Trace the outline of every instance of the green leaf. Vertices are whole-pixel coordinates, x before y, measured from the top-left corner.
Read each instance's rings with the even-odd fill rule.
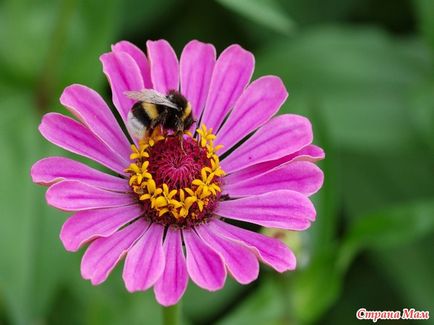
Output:
[[[129,34],[137,35],[141,41],[137,45],[143,47],[146,41],[145,34],[157,24],[168,19],[169,15],[177,10],[176,5],[179,5],[180,2],[176,0],[149,0],[145,1],[139,0],[124,0],[122,4],[121,12],[122,16],[121,18],[122,22],[121,26],[123,34],[131,35]]]
[[[412,111],[408,103],[410,91],[431,79],[431,62],[427,49],[415,40],[405,40],[395,41],[377,30],[365,28],[353,29],[349,27],[341,29],[323,26],[303,33],[292,42],[280,42],[272,45],[257,55],[257,64],[256,75],[275,74],[282,77],[289,91],[290,96],[281,112],[293,112],[293,104],[302,101],[316,104],[321,110],[332,144],[340,148],[362,150],[366,152],[381,150],[403,150],[411,147],[415,139],[414,125],[412,125]]]
[[[91,325],[142,324],[160,324],[162,320],[161,307],[155,300],[152,290],[131,294],[125,288],[122,279],[122,262],[116,268],[104,284],[97,286],[92,286],[89,282],[81,278],[79,270],[79,260],[82,254],[77,254],[76,256],[70,255],[69,259],[74,260],[75,266],[69,277],[58,290],[48,315],[49,323],[58,324],[87,324]]]
[[[309,25],[333,21],[341,21],[347,18],[353,11],[357,4],[361,2],[360,0],[330,0],[326,1],[308,0],[279,0],[279,2],[286,10],[286,11],[291,13],[295,21],[301,25]]]
[[[283,283],[270,276],[262,275],[262,279],[258,287],[254,292],[242,301],[238,301],[238,303],[234,310],[220,321],[216,323],[220,325],[245,324],[258,325],[267,324],[274,325],[291,323],[292,319],[288,309],[288,302],[286,299],[286,294],[281,291],[287,288]]]
[[[115,33],[120,23],[118,8],[119,0],[97,1],[68,0],[56,1],[16,1],[8,0],[0,3],[0,35],[3,40],[0,45],[0,84],[12,85],[16,87],[36,87],[36,102],[41,109],[46,110],[57,101],[63,88],[70,83],[82,83],[94,88],[100,88],[103,75],[98,58],[102,53],[110,50],[109,44],[113,42]]]
[[[276,1],[272,0],[216,0],[221,4],[231,10],[239,14],[244,16],[257,23],[281,33],[288,34],[294,29],[294,23],[288,16]]]
[[[429,0],[414,0],[415,7],[419,22],[419,27],[428,44],[430,45],[432,50],[434,51],[434,5],[433,1]]]
[[[244,286],[239,284],[231,278],[228,278],[226,282],[225,286],[222,290],[215,292],[208,292],[198,287],[194,284],[191,281],[183,298],[183,309],[185,312],[186,317],[195,323],[200,322],[207,322],[212,320],[219,316],[227,308],[238,302],[238,297],[248,290],[248,286]]]
[[[383,249],[407,243],[433,232],[434,228],[434,220],[432,217],[434,214],[434,200],[427,200],[393,207],[389,209],[375,213],[359,218],[350,228],[344,239],[343,243],[341,244],[338,265],[341,270],[346,269],[356,254],[364,249]]]
[[[432,248],[434,243],[432,235],[412,243],[405,242],[390,249],[377,250],[369,254],[373,262],[395,288],[399,294],[401,299],[406,306],[410,306],[420,310],[432,310],[434,299],[434,283],[432,275],[434,264]]]
[[[301,265],[292,278],[288,278],[290,287],[289,288],[290,295],[293,308],[296,319],[302,323],[311,323],[315,321],[329,308],[333,305],[339,296],[343,278],[343,274],[336,268],[336,246],[333,246],[328,243],[327,248],[316,254],[306,267]],[[298,257],[299,264],[303,263],[303,258]]]
[[[48,309],[56,287],[70,264],[58,238],[58,234],[62,220],[62,214],[46,206],[44,198],[44,190],[31,182],[30,173],[30,168],[33,162],[48,152],[41,137],[35,135],[39,121],[35,115],[26,110],[32,104],[30,95],[21,92],[10,97],[3,97],[0,106],[2,117],[0,124],[2,135],[0,140],[2,180],[1,184],[3,225],[0,229],[0,257],[2,264],[0,271],[0,292],[4,297],[10,317],[16,324],[28,324],[43,318]]]
[[[434,161],[429,156],[429,151],[416,143],[413,148],[407,149],[408,153],[404,151],[392,153],[386,151],[374,154],[354,151],[342,152],[340,156],[340,177],[343,190],[342,194],[347,217],[354,219],[388,208],[395,205],[400,205],[404,202],[410,202],[433,195],[432,180],[434,173],[432,168]]]
[[[426,146],[430,148],[433,153],[434,151],[434,85],[434,81],[431,81],[430,83],[417,88],[411,95],[411,100],[410,105],[411,105],[413,114],[412,115],[414,122],[416,126],[416,130],[421,137],[421,139],[425,142]]]
[[[323,243],[329,249],[324,249],[315,255],[305,268],[302,264],[293,277],[288,277],[290,296],[296,319],[302,322],[310,323],[315,321],[336,302],[341,292],[343,278],[353,258],[364,249],[374,250],[376,252],[381,252],[387,249],[395,249],[433,232],[434,228],[434,221],[431,217],[434,213],[434,201],[426,201],[397,207],[361,218],[352,226],[339,246],[328,242]],[[396,262],[402,263],[403,257],[398,253]],[[297,257],[299,261],[306,260],[307,256],[302,255]],[[405,292],[409,291],[416,292],[406,284]],[[408,271],[408,263],[402,271],[404,275],[404,269]]]
[[[122,279],[121,272],[116,272],[110,276],[112,280],[100,287],[95,288],[88,283],[85,284],[86,290],[80,292],[80,296],[87,291],[89,295],[85,301],[87,307],[86,312],[87,324],[98,324],[102,325],[109,324],[131,324],[135,325],[146,324],[162,324],[162,318],[161,307],[156,301],[152,290],[142,293],[131,294],[125,289]],[[122,269],[122,267],[118,267],[118,271]]]
[[[46,55],[50,42],[49,36],[53,19],[58,11],[60,2],[34,1],[32,6],[29,1],[17,1],[7,0],[0,3],[0,37],[3,41],[0,44],[0,72],[1,70],[0,79],[10,79],[17,83],[26,84],[39,73],[43,61]]]

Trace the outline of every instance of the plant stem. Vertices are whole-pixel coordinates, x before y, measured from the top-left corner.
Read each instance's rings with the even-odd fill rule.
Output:
[[[181,312],[180,303],[170,307],[162,307],[163,315],[163,324],[166,325],[181,325]]]

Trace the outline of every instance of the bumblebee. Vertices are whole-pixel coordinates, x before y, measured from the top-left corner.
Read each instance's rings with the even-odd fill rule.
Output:
[[[190,104],[184,96],[179,92],[175,90],[170,90],[166,96],[156,91],[148,89],[139,91],[135,91],[125,92],[126,96],[137,101],[132,107],[128,115],[127,127],[134,135],[140,138],[150,135],[157,126],[161,126],[164,131],[172,130],[174,135],[182,135],[185,130],[188,130],[195,121],[192,115],[192,109]]]

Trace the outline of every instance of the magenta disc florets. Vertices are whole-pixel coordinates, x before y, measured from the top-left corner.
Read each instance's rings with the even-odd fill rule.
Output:
[[[158,129],[150,137],[140,141],[138,147],[132,144],[131,164],[126,170],[130,175],[129,184],[145,208],[145,216],[154,222],[170,225],[176,225],[182,227],[186,227],[205,222],[212,217],[221,193],[221,177],[225,174],[220,166],[216,151],[220,148],[212,143],[216,136],[204,126],[198,130],[198,139],[194,138],[188,131],[184,136],[162,135]]]

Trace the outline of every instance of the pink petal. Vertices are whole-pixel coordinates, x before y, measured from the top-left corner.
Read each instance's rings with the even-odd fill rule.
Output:
[[[323,149],[315,145],[308,145],[288,157],[289,161],[306,161],[315,162],[321,160],[325,158],[325,154]]]
[[[105,281],[110,273],[116,265],[134,243],[142,234],[148,225],[148,223],[142,219],[140,219],[127,227],[106,238],[99,238],[93,241],[88,248],[82,259],[81,266],[81,274],[84,279],[90,280],[93,285],[97,285]]]
[[[163,248],[163,241],[164,227],[159,224],[153,223],[137,243],[130,249],[126,258],[123,273],[123,277],[127,290],[131,292],[138,291],[144,291],[151,287],[159,279],[163,272],[165,267],[165,258]]]
[[[131,151],[130,144],[110,109],[98,93],[91,89],[81,85],[75,84],[66,88],[60,98],[60,102],[85,125],[95,134],[95,136],[121,158],[128,157]]]
[[[300,193],[288,190],[277,190],[279,191],[270,192],[260,195],[255,195],[244,198],[226,201],[221,201],[215,214],[232,219],[253,223],[267,227],[272,227],[293,230],[304,230],[310,227],[311,221],[314,221],[316,213],[313,205],[309,199]]]
[[[255,130],[269,120],[273,115],[277,113],[279,109],[286,99],[288,94],[284,85],[280,78],[273,76],[266,76],[258,79],[251,83],[238,100],[227,120],[217,134],[215,143],[224,146],[218,153],[221,155],[232,147],[250,133]]]
[[[188,281],[188,276],[185,259],[182,247],[181,230],[169,227],[166,236],[163,247],[165,257],[166,261],[164,271],[161,277],[156,283],[154,287],[154,292],[157,300],[161,305],[166,306],[174,305],[180,300],[186,289]]]
[[[207,225],[202,225],[196,228],[196,229],[201,238],[222,257],[231,275],[241,284],[247,284],[257,279],[259,272],[259,264],[255,255],[247,248],[239,243],[229,240],[224,237],[221,237],[218,232],[214,231]]]
[[[112,46],[112,52],[124,52],[130,55],[135,61],[140,70],[144,83],[144,87],[149,89],[152,88],[152,84],[151,80],[149,63],[144,52],[139,48],[133,44],[127,41],[121,41]]]
[[[193,40],[186,45],[181,55],[180,62],[181,88],[181,92],[189,101],[192,107],[193,116],[197,119],[199,119],[203,110],[208,93],[212,75],[216,59],[216,52],[214,47],[212,44],[208,44]]]
[[[272,191],[282,189],[292,190],[309,196],[318,191],[321,187],[323,183],[323,172],[313,163],[305,161],[300,161],[287,164],[283,166],[275,168],[267,172],[255,177],[247,178],[243,181],[234,183],[226,182],[224,188],[224,193],[229,195],[231,197],[237,197],[261,194]]]
[[[206,103],[201,123],[205,123],[208,128],[212,128],[216,131],[218,130],[225,117],[241,94],[249,82],[254,69],[254,56],[249,52],[238,45],[231,45],[222,52],[215,65],[210,86],[209,94]]]
[[[210,228],[214,232],[219,234],[227,238],[240,242],[250,248],[253,249],[258,256],[263,262],[272,267],[279,272],[283,272],[289,270],[294,270],[296,267],[296,259],[292,251],[283,243],[279,240],[272,238],[247,230],[234,226],[220,220],[216,220],[209,223]]]
[[[230,173],[265,161],[274,160],[295,152],[296,151],[311,143],[313,138],[311,125],[308,119],[304,117],[296,115],[285,114],[272,119],[263,126],[250,138],[223,160],[221,165],[225,172]]]
[[[124,52],[109,52],[111,53],[106,53],[100,56],[100,60],[103,65],[103,70],[106,75],[111,86],[112,94],[112,99],[114,104],[123,120],[123,121],[127,121],[127,116],[135,101],[126,97],[125,92],[128,91],[135,91],[142,90],[144,86],[143,78],[140,70],[135,60],[128,54]]]
[[[150,65],[150,70],[153,88],[161,93],[165,94],[170,90],[179,90],[179,66],[176,54],[170,44],[165,40],[158,40],[156,41],[147,41],[147,48]]]
[[[63,224],[60,236],[62,242],[66,250],[75,252],[84,244],[98,237],[108,237],[115,233],[119,228],[143,214],[143,207],[135,203],[134,205],[104,209],[90,210],[77,212],[72,216]]]
[[[263,174],[276,167],[285,165],[292,162],[297,161],[306,161],[315,162],[325,158],[324,152],[322,149],[314,145],[308,145],[296,152],[275,160],[266,161],[237,171],[229,175],[225,176],[225,183],[235,183],[244,181],[248,178],[252,178],[259,175]]]
[[[116,207],[134,204],[136,201],[133,195],[129,193],[122,193],[107,191],[75,181],[62,181],[51,186],[46,193],[46,199],[48,204],[65,211],[77,211],[100,208]]]
[[[211,291],[215,291],[221,289],[224,285],[226,277],[226,270],[220,256],[211,248],[203,242],[193,230],[183,230],[184,240],[187,255],[186,259],[187,269],[191,279],[201,288]]]
[[[49,141],[64,149],[96,161],[120,174],[124,174],[125,167],[129,165],[128,156],[123,160],[106,146],[88,129],[80,123],[66,116],[56,113],[49,113],[44,116],[40,125],[39,130],[44,137]]]
[[[110,175],[90,167],[84,164],[68,158],[62,157],[49,157],[38,161],[32,166],[31,173],[33,182],[48,186],[64,180],[79,181],[95,187],[99,187],[107,190],[124,192],[131,190],[126,179]]]

